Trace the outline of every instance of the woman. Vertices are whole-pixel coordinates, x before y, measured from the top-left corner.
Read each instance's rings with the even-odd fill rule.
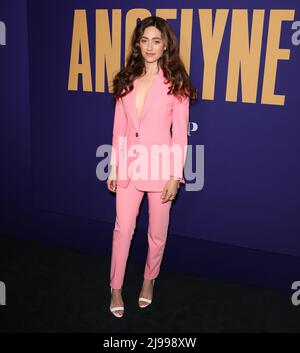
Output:
[[[171,204],[177,194],[180,184],[184,183],[183,170],[186,155],[190,100],[197,99],[197,89],[193,88],[189,77],[180,58],[177,39],[169,23],[160,17],[152,16],[140,21],[134,30],[131,41],[131,50],[125,67],[113,79],[113,94],[116,99],[112,144],[113,148],[110,161],[111,169],[107,184],[109,190],[116,193],[116,218],[113,237],[110,280],[111,292],[110,310],[116,317],[122,317],[124,313],[124,305],[122,297],[122,288],[128,255],[139,209],[144,193],[147,192],[149,217],[148,238],[148,253],[143,282],[138,302],[142,309],[152,302],[154,280],[158,275],[167,237]],[[160,162],[163,164],[163,176],[159,172]],[[160,148],[170,148],[174,152],[164,150]]]

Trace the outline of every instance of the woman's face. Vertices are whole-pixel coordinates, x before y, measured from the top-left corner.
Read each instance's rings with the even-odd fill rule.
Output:
[[[151,63],[156,61],[162,56],[164,49],[165,45],[164,44],[161,35],[161,33],[156,27],[152,26],[148,26],[144,31],[139,43],[140,45],[141,53],[143,57],[147,62]]]

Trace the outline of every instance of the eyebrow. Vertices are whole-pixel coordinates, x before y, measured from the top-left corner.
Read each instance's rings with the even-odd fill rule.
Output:
[[[154,37],[151,39],[160,39],[161,41],[161,38],[159,37]],[[144,36],[142,36],[142,38],[145,38],[150,39],[148,37]]]

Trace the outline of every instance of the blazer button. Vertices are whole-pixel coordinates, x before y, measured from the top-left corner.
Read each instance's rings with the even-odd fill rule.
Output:
[[[136,137],[138,137],[138,133],[136,133]]]

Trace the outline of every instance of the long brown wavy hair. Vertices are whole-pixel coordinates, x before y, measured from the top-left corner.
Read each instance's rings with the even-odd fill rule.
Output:
[[[198,96],[198,89],[193,86],[190,78],[186,71],[185,67],[179,54],[179,45],[175,34],[170,24],[163,18],[156,16],[151,16],[142,20],[136,25],[131,38],[131,48],[127,58],[125,67],[120,70],[115,76],[113,80],[113,91],[112,93],[115,99],[122,97],[129,93],[133,88],[133,80],[143,74],[145,67],[144,59],[140,49],[140,40],[146,28],[150,26],[156,27],[161,33],[162,39],[167,49],[163,52],[162,56],[158,59],[158,63],[163,71],[165,79],[165,83],[170,83],[168,94],[173,94],[176,96],[189,97],[191,102],[197,100]]]

